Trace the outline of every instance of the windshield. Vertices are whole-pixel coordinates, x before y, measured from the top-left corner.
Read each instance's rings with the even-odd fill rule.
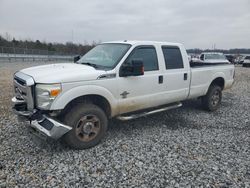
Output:
[[[246,56],[245,59],[250,59],[250,56]]]
[[[129,49],[131,45],[127,44],[109,43],[105,44],[102,44],[98,45],[82,57],[77,63],[84,64],[93,65],[97,68],[111,69],[115,67],[117,63],[118,63],[128,50]]]
[[[226,59],[224,55],[222,54],[206,54],[206,59]]]

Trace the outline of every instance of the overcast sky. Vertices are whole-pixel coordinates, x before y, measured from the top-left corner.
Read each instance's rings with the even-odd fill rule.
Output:
[[[0,0],[0,34],[4,35],[7,31],[12,36],[18,39],[46,40],[48,42],[62,42],[73,41],[75,43],[84,43],[84,41],[99,41],[122,40],[126,39],[131,40],[155,40],[162,41],[181,42],[188,48],[211,48],[215,42],[217,48],[239,48],[241,47],[250,48],[250,0],[150,0],[91,0],[87,1],[79,0]]]

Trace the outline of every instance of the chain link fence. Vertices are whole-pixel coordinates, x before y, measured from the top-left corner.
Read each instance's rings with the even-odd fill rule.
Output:
[[[0,46],[0,60],[6,61],[73,61],[73,55],[64,55],[63,53],[59,53],[54,51],[43,50],[33,49],[22,48],[12,47],[8,47]]]

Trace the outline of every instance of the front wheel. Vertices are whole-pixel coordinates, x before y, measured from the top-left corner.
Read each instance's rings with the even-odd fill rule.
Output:
[[[207,94],[206,95],[202,97],[202,104],[205,109],[209,111],[214,111],[218,109],[220,105],[222,97],[222,91],[221,87],[220,87],[216,85],[211,85],[208,90]]]
[[[72,130],[67,133],[63,136],[63,141],[69,146],[76,149],[84,149],[92,147],[98,144],[104,136],[106,132],[107,128],[108,122],[106,115],[102,109],[97,106],[93,104],[79,104],[73,108],[70,112],[66,114],[65,119],[64,121],[66,125],[72,126]]]

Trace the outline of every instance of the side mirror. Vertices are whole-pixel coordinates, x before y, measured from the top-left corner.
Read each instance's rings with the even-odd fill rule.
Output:
[[[144,69],[143,62],[140,60],[132,60],[132,63],[130,64],[123,64],[120,70],[120,76],[122,77],[133,76],[137,76],[144,75]]]
[[[73,59],[75,64],[79,59],[80,61],[81,56],[79,55],[77,57],[76,55]]]

